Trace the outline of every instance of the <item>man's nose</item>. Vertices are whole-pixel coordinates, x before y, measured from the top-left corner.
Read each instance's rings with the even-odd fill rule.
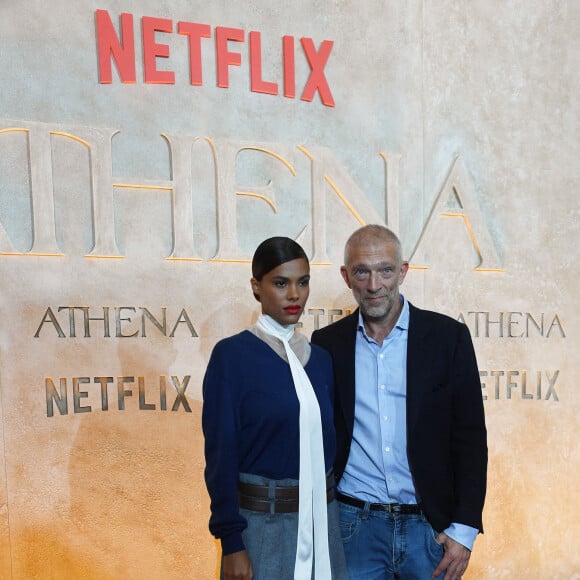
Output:
[[[371,271],[369,274],[369,276],[367,284],[367,289],[371,291],[375,291],[380,288],[380,286],[379,277],[377,272]]]

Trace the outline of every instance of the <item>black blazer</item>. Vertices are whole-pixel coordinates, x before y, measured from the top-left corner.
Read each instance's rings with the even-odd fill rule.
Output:
[[[407,355],[407,455],[414,483],[424,511],[434,529],[440,533],[453,522],[465,524],[483,531],[482,514],[486,490],[487,456],[487,440],[479,373],[470,334],[466,326],[442,314],[419,309],[410,304],[410,312]],[[330,352],[333,359],[335,378],[335,422],[337,434],[337,453],[334,470],[338,481],[342,476],[349,456],[354,424],[355,390],[355,343],[359,312],[358,311],[312,334],[312,342],[321,346]]]

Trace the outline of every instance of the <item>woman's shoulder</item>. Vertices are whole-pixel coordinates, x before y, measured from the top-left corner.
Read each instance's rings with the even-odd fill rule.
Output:
[[[220,339],[215,345],[213,349],[214,353],[230,353],[239,350],[245,350],[255,342],[255,338],[253,334],[247,330],[244,330],[236,334]]]
[[[311,343],[311,361],[317,363],[332,366],[332,358],[329,352],[325,349],[315,343]]]

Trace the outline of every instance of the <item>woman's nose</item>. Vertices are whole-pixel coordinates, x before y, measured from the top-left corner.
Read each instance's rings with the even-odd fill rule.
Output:
[[[299,296],[299,294],[297,286],[293,284],[289,284],[288,287],[288,291],[287,295],[289,299],[297,299]]]

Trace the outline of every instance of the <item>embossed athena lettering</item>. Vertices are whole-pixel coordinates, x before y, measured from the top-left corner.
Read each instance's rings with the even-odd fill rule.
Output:
[[[201,147],[206,147],[214,162],[217,252],[210,260],[224,262],[246,261],[250,258],[238,245],[237,196],[244,196],[255,202],[274,206],[272,185],[240,188],[236,180],[237,157],[243,151],[270,158],[279,171],[297,175],[297,159],[308,162],[311,191],[311,222],[293,224],[298,232],[309,231],[312,242],[311,260],[313,264],[331,264],[327,252],[327,224],[337,216],[329,215],[327,197],[335,196],[346,214],[353,219],[353,226],[381,222],[399,231],[399,164],[402,154],[394,152],[377,152],[383,161],[385,206],[382,215],[378,212],[328,148],[316,146],[308,148],[281,143],[246,142],[234,139],[162,134],[169,147],[171,180],[147,180],[112,176],[112,139],[119,131],[114,129],[56,125],[35,122],[0,120],[0,137],[16,133],[26,140],[30,181],[31,214],[26,222],[31,229],[32,246],[28,249],[16,249],[7,234],[0,214],[0,255],[18,255],[51,257],[64,255],[57,241],[51,140],[68,139],[90,151],[88,158],[90,181],[91,224],[92,246],[86,258],[123,258],[116,241],[115,199],[126,189],[163,191],[168,195],[171,207],[172,248],[168,260],[204,261],[194,244],[193,232],[202,225],[194,222],[196,195],[207,195],[207,191],[196,192],[193,155]],[[428,268],[425,247],[437,253],[437,237],[432,234],[441,226],[441,218],[461,218],[469,235],[472,250],[477,256],[477,271],[501,270],[501,262],[484,218],[476,201],[474,191],[460,158],[455,158],[413,251],[410,264]]]
[[[179,328],[183,326],[191,337],[198,337],[197,333],[185,308],[182,308],[178,315],[172,319],[172,323],[168,327],[167,312],[167,307],[161,308],[160,314],[154,315],[146,307],[107,307],[94,308],[83,306],[60,306],[54,309],[48,306],[33,337],[38,339],[41,334],[45,335],[52,330],[60,338],[73,338],[80,336],[87,338],[93,337],[97,334],[105,338],[121,338],[148,337],[148,331],[152,330],[165,336],[174,337]]]
[[[547,338],[556,337],[567,337],[559,314],[536,313],[513,311],[502,311],[495,313],[487,311],[469,311],[465,313],[460,313],[457,320],[469,326],[472,334],[476,338],[529,338],[533,336],[539,336]]]

